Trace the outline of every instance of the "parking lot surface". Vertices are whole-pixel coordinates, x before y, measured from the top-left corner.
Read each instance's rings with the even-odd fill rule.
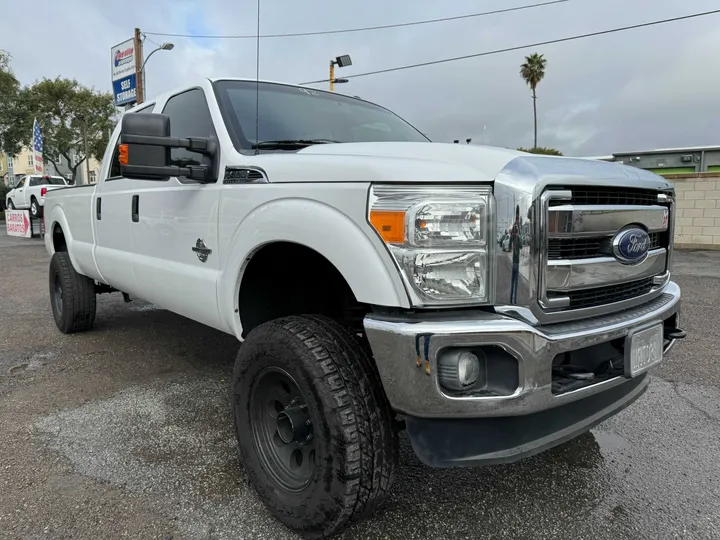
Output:
[[[270,517],[248,485],[233,435],[229,401],[229,377],[239,344],[231,337],[138,300],[125,304],[120,295],[100,295],[96,330],[67,337],[56,329],[49,307],[47,276],[48,256],[39,240],[11,239],[0,232],[0,539],[83,539],[114,538],[173,539],[284,539],[296,537]],[[690,334],[654,373],[650,389],[637,403],[586,435],[543,454],[509,465],[478,469],[435,470],[419,464],[403,435],[399,476],[391,499],[382,511],[344,532],[343,539],[507,538],[560,539],[720,538],[720,372],[716,340],[720,332],[720,253],[677,253],[675,268],[684,296],[681,324]]]

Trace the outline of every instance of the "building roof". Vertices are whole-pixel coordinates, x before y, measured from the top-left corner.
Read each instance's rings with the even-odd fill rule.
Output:
[[[614,156],[630,156],[641,155],[656,154],[677,153],[690,152],[713,151],[720,151],[720,146],[699,146],[695,147],[686,147],[670,148],[628,152],[617,152],[612,155]]]

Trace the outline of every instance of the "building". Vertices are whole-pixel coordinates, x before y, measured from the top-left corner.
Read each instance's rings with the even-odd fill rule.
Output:
[[[8,169],[7,157],[4,152],[0,152],[0,182],[6,186],[10,186],[10,177],[11,175]]]
[[[0,154],[0,161],[3,161],[3,169],[0,174],[4,175],[7,171],[7,183],[13,183],[17,181],[25,175],[34,173],[34,154],[31,148],[24,147],[19,154],[12,158],[3,159],[4,154]],[[76,182],[79,184],[92,183],[96,183],[99,176],[101,163],[96,158],[89,158],[89,176],[87,173],[87,168],[84,162],[78,168],[76,172]],[[58,155],[58,159],[53,160],[57,163],[56,167],[47,157],[45,160],[45,174],[56,176],[62,176],[72,182],[72,171],[71,166],[64,157]],[[71,159],[74,165],[78,163],[80,157],[75,154],[71,154]]]
[[[661,175],[676,174],[688,174],[712,172],[720,172],[720,146],[704,146],[700,147],[692,147],[613,153],[612,159],[600,158],[648,170]]]

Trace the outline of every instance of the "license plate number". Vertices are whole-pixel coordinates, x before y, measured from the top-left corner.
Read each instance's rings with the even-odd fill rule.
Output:
[[[663,326],[660,324],[653,327],[635,332],[627,337],[626,343],[625,366],[625,373],[627,377],[634,377],[646,371],[655,365],[661,362],[663,357]]]

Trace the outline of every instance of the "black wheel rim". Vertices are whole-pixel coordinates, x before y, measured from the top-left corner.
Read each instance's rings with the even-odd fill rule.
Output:
[[[53,280],[52,297],[53,306],[55,311],[58,315],[62,315],[63,293],[59,274],[56,273]]]
[[[310,483],[315,473],[316,443],[313,431],[313,424],[307,405],[296,382],[290,374],[280,368],[267,368],[260,373],[253,384],[250,395],[249,415],[256,451],[264,467],[277,483],[289,491],[300,491]]]

